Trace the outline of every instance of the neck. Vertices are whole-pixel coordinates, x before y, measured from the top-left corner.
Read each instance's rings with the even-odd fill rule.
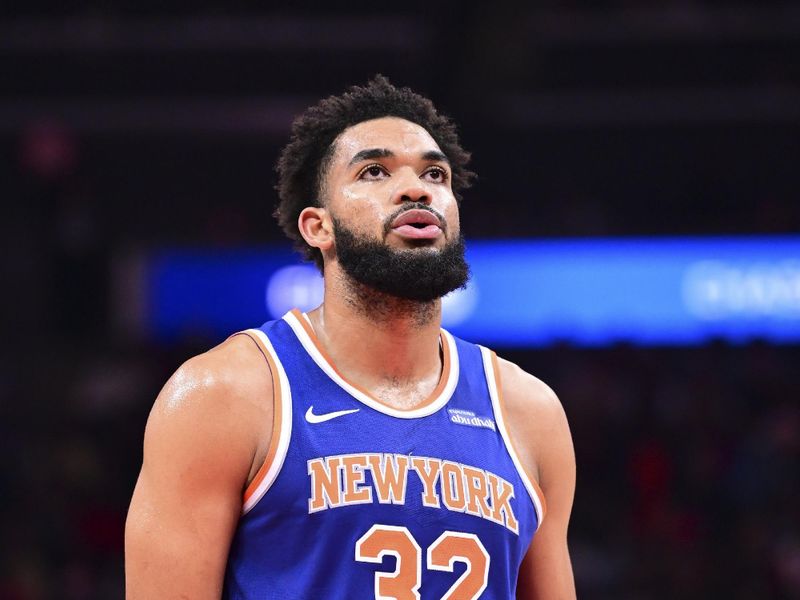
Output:
[[[422,302],[389,296],[357,283],[342,273],[325,273],[325,302],[309,314],[316,335],[339,369],[351,380],[371,390],[427,386],[432,390],[438,382],[441,369],[439,338],[441,315],[441,300]]]
[[[439,332],[441,300],[426,301],[428,302],[411,300],[389,295],[347,278],[343,281],[341,298],[350,311],[364,319],[374,327],[388,330],[394,335],[413,335],[417,331],[431,325]]]

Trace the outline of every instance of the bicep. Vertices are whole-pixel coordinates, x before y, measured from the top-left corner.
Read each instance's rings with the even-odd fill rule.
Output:
[[[241,493],[251,465],[253,453],[252,439],[240,425],[248,421],[242,417],[232,395],[213,382],[198,380],[197,374],[181,374],[180,369],[157,398],[146,427],[143,465],[132,499],[126,525],[126,579],[127,597],[132,600],[147,598],[184,598],[200,599],[220,597],[228,550],[241,511]]]
[[[575,489],[575,460],[571,434],[562,405],[551,389],[539,380],[507,361],[500,361],[504,382],[505,402],[509,417],[507,425],[529,476],[536,477],[547,507],[546,513],[521,564],[516,597],[521,600],[573,600],[576,595],[567,541],[567,533]]]
[[[521,600],[567,600],[576,598],[573,575],[567,542],[567,534],[575,488],[575,461],[572,441],[565,415],[559,403],[546,433],[547,441],[546,447],[538,451],[539,461],[540,485],[547,501],[548,511],[537,532],[521,566],[517,597]]]
[[[126,579],[127,597],[132,600],[156,597],[170,598],[219,599],[229,543],[239,514],[236,500],[228,494],[205,494],[198,498],[190,499],[181,494],[167,492],[143,470],[137,483],[131,503],[126,526]]]

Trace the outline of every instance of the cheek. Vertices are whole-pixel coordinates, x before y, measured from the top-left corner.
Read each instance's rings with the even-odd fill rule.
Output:
[[[341,195],[344,202],[348,209],[354,209],[369,204],[373,202],[370,194],[368,194],[363,185],[353,184],[354,185],[344,186],[341,191]]]
[[[444,207],[443,214],[448,224],[449,229],[454,232],[458,232],[460,229],[460,217],[459,208],[454,196],[450,195],[444,200]]]
[[[460,233],[460,217],[459,212],[457,208],[453,208],[450,212],[446,217],[451,234],[456,234]],[[453,235],[449,237],[454,237]]]
[[[344,186],[341,190],[339,200],[335,201],[332,207],[334,215],[352,228],[364,232],[383,228],[383,221],[386,216],[383,212],[383,206],[374,193],[370,193],[364,187],[356,184],[351,186]]]

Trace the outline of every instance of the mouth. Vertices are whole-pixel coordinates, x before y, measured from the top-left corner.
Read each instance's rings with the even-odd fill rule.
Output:
[[[392,221],[390,226],[390,230],[402,237],[413,239],[433,239],[439,236],[443,230],[441,221],[437,215],[430,211],[419,209],[413,209],[404,212]]]

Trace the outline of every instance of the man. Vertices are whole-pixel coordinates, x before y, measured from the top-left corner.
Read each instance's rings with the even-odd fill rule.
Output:
[[[571,439],[562,407],[553,392],[540,381],[485,349],[456,339],[440,328],[441,296],[464,285],[468,276],[459,224],[458,193],[469,184],[468,155],[460,146],[452,122],[436,112],[430,101],[379,76],[366,85],[324,100],[298,118],[279,162],[279,223],[324,273],[324,304],[305,315],[297,311],[235,337],[182,365],[157,398],[146,428],[143,466],[131,504],[126,533],[127,590],[129,599],[171,598],[294,599],[428,598],[557,599],[575,597],[566,537],[574,490],[575,467]]]

